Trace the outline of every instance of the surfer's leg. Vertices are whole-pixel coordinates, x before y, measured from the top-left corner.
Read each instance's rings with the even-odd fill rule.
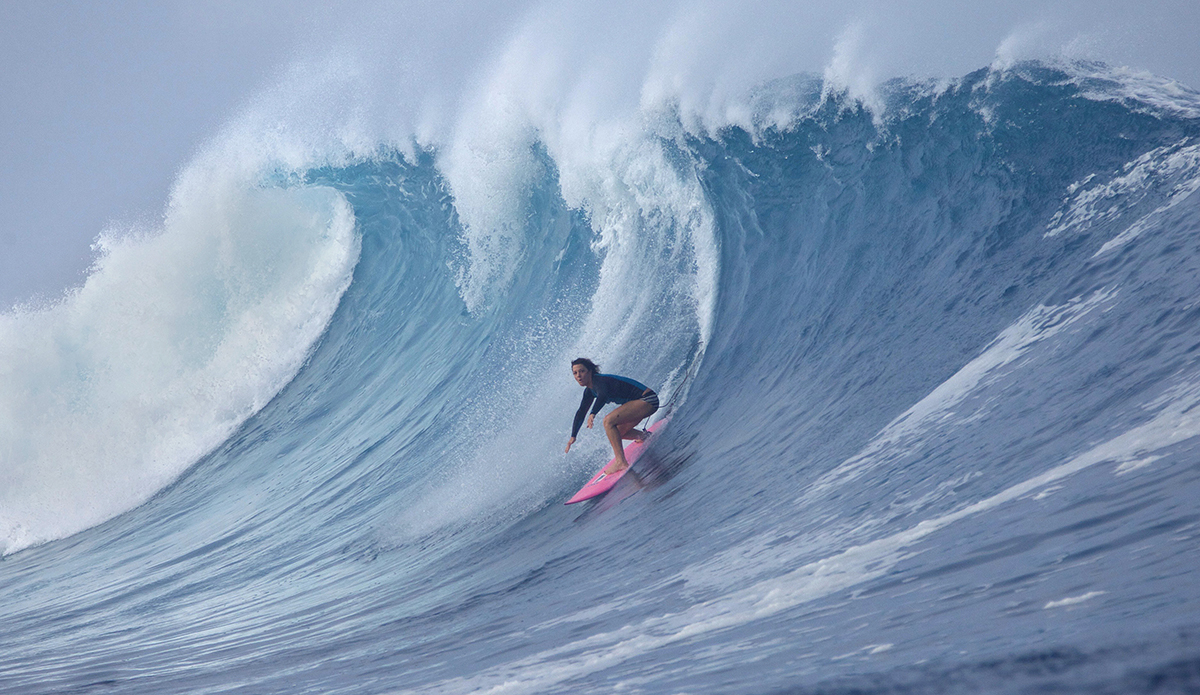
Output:
[[[605,469],[605,473],[611,473],[626,469],[629,465],[625,458],[621,442],[624,435],[637,423],[654,412],[654,406],[642,400],[636,400],[625,403],[607,415],[604,419],[604,427],[614,452],[614,461]]]
[[[643,441],[649,438],[650,433],[643,430],[639,430],[634,428],[635,423],[630,422],[622,425],[618,428],[621,434],[622,440]]]
[[[640,401],[648,405],[649,409],[643,419],[657,411],[660,406],[657,393],[648,389]],[[626,439],[634,439],[639,442],[645,442],[650,438],[651,434],[650,429],[641,430],[633,429],[631,425],[630,429],[623,433]]]

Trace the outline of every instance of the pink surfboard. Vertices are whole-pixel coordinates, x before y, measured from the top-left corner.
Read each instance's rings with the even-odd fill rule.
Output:
[[[618,472],[606,475],[603,470],[616,459],[612,457],[576,494],[565,503],[569,505],[594,498],[611,490],[638,459],[647,445],[640,442],[632,442],[624,447],[625,456],[631,467]],[[647,429],[653,434],[662,426],[666,424],[667,418],[656,422]]]

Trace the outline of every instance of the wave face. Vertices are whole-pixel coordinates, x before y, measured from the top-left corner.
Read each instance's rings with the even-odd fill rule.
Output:
[[[758,126],[702,132],[661,121],[625,138],[584,196],[553,148],[537,142],[521,156],[509,188],[464,198],[461,158],[382,152],[192,199],[154,240],[115,241],[84,289],[57,307],[4,317],[5,484],[0,494],[0,691],[9,692],[724,692],[1135,692],[1196,687],[1200,584],[1196,582],[1200,435],[1200,114],[1195,97],[1092,72],[1026,64],[938,85],[891,82],[875,111],[805,76],[768,84],[759,92]],[[578,394],[567,365],[578,354],[660,388],[673,419],[637,466],[638,479],[582,509],[561,504],[606,457],[601,434],[586,431],[569,456],[562,453]],[[468,201],[492,200],[510,222],[482,225],[488,211]]]

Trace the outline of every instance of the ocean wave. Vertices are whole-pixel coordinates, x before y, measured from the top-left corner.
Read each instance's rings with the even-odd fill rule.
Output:
[[[1081,66],[1009,61],[951,80],[893,80],[866,98],[851,69],[774,79],[738,95],[696,100],[642,74],[610,104],[570,98],[571,70],[538,78],[523,34],[451,129],[429,143],[312,123],[272,130],[268,109],[252,112],[183,174],[162,229],[105,237],[99,263],[82,289],[51,308],[18,310],[0,322],[6,448],[0,502],[7,554],[0,685],[33,690],[107,683],[128,692],[244,688],[258,692],[505,689],[516,692],[774,690],[876,674],[880,692],[911,675],[927,691],[947,682],[942,671],[901,672],[931,660],[968,667],[1059,645],[1102,654],[1132,623],[1184,630],[1195,621],[1194,559],[1180,548],[1194,539],[1197,368],[1196,118],[1176,89]],[[578,354],[658,388],[673,418],[637,466],[639,485],[581,511],[559,504],[606,456],[607,442],[594,430],[562,453],[578,394],[567,365]],[[982,689],[1046,684],[1045,674],[1021,672],[1018,682],[983,682]]]

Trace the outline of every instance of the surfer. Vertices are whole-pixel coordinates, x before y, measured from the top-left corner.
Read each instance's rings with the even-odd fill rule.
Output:
[[[585,389],[581,403],[575,415],[571,435],[566,447],[566,453],[571,449],[586,414],[588,428],[592,428],[595,414],[610,402],[618,404],[617,408],[604,417],[603,424],[614,453],[614,461],[604,469],[604,473],[613,473],[629,468],[621,442],[624,439],[644,441],[651,435],[647,431],[635,429],[635,425],[655,412],[659,407],[658,396],[654,391],[637,381],[623,376],[603,374],[598,371],[598,365],[586,358],[578,358],[572,361],[572,373],[577,382]]]

